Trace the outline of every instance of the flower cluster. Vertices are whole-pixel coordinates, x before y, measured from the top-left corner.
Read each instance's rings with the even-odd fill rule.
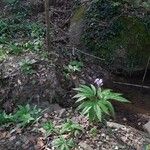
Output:
[[[95,79],[94,83],[99,87],[103,86],[103,79],[96,78],[98,79]]]

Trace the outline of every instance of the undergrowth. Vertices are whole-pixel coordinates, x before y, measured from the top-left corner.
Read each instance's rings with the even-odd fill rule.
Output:
[[[11,15],[10,13],[9,17],[1,16],[0,25],[0,61],[4,60],[6,57],[6,55],[20,55],[25,52],[30,51],[37,53],[41,50],[44,45],[45,28],[43,24],[37,21],[35,24],[35,22],[31,22],[28,18],[29,14],[23,9],[24,10],[20,10],[21,6],[20,7],[20,2],[16,0],[12,1],[7,0],[9,1],[5,2],[9,4],[9,6],[14,10],[11,10]],[[27,8],[26,8],[27,10],[29,9]]]
[[[10,114],[6,114],[4,111],[0,113],[0,125],[4,125],[3,126],[7,124],[16,124],[21,127],[24,127],[32,123],[37,120],[41,113],[41,110],[36,107],[37,106],[33,107],[29,107],[31,106],[27,104],[26,106],[18,106],[18,108],[16,112]]]

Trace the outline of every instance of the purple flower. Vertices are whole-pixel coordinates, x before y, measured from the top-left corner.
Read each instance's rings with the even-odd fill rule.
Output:
[[[98,79],[95,79],[94,83],[97,84],[98,88],[99,87],[103,85],[103,79],[96,78]]]

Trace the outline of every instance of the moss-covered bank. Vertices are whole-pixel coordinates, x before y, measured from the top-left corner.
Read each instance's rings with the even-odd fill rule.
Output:
[[[103,65],[111,69],[120,69],[129,72],[140,70],[144,68],[149,55],[150,55],[150,17],[147,12],[147,11],[142,9],[136,8],[126,3],[121,3],[108,0],[98,0],[93,2],[87,11],[85,16],[85,20],[84,33],[82,38],[84,43],[88,48],[88,49],[105,59]]]

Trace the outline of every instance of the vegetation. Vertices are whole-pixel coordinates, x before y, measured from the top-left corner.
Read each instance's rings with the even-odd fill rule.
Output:
[[[32,123],[37,120],[40,114],[41,110],[36,108],[36,106],[31,108],[28,104],[25,106],[18,106],[18,110],[13,114],[9,114],[8,116],[5,112],[0,113],[0,125],[3,125],[9,123],[13,124],[13,123],[17,124],[21,127],[24,127]]]
[[[56,130],[52,122],[50,121],[48,122],[47,122],[43,125],[43,129],[47,132],[46,133],[47,136],[55,132],[56,132]]]
[[[32,62],[28,60],[23,60],[20,64],[22,73],[27,74],[25,75],[30,75],[36,72],[35,71],[33,68]]]
[[[18,13],[14,12],[9,18],[2,18],[0,21],[0,59],[1,61],[5,59],[8,54],[12,55],[19,55],[25,52],[29,51],[36,52],[36,53],[40,51],[43,46],[43,38],[45,34],[45,29],[43,25],[44,24],[32,22],[27,21],[26,12]],[[15,1],[15,5],[17,5],[18,1],[16,3]],[[17,41],[13,39],[18,39],[17,42],[15,42]],[[14,3],[13,1],[12,5],[14,5]],[[21,41],[19,40],[22,39]]]
[[[75,145],[74,144],[73,139],[66,140],[65,138],[61,136],[61,137],[58,138],[53,141],[53,144],[56,149],[58,150],[62,149],[60,150],[72,150],[70,149],[74,148]]]
[[[68,119],[66,123],[63,124],[60,133],[61,131],[61,134],[67,133],[71,133],[72,135],[77,136],[79,134],[81,134],[79,133],[83,131],[82,125],[81,127],[79,124],[75,123]]]
[[[78,61],[73,61],[69,62],[70,63],[66,66],[64,66],[64,73],[65,77],[67,77],[73,74],[73,73],[80,72],[83,66],[83,63]]]
[[[121,102],[130,102],[121,96],[123,95],[119,93],[112,92],[112,90],[108,89],[102,89],[100,85],[102,85],[102,80],[97,79],[95,80],[98,85],[98,88],[97,88],[93,85],[88,86],[84,85],[80,85],[80,87],[79,88],[75,88],[76,91],[78,91],[78,94],[77,94],[73,97],[78,99],[77,100],[76,102],[79,103],[80,101],[79,107],[78,105],[78,110],[81,110],[81,113],[86,116],[88,117],[91,122],[96,122],[100,121],[100,122],[104,120],[105,115],[110,115],[114,116],[114,108],[110,101],[111,100],[113,100]]]
[[[149,96],[147,91],[136,89],[139,87],[149,89],[149,86],[144,86],[145,79],[148,78],[149,64],[148,56],[150,58],[149,44],[150,38],[150,24],[149,13],[150,5],[149,1],[137,0],[130,1],[128,0],[93,0],[89,2],[80,0],[66,1],[52,1],[46,0],[42,1],[18,0],[5,0],[0,3],[0,97],[0,139],[1,149],[52,149],[57,150],[92,149],[104,149],[103,145],[107,144],[106,149],[122,149],[126,150],[139,148],[143,143],[147,150],[149,149],[149,144],[146,143],[147,137],[141,135],[138,138],[138,133],[129,127],[123,129],[122,126],[112,127],[107,124],[116,122],[134,127],[143,131],[143,126],[149,117],[143,119],[138,113],[134,115],[127,110],[136,107],[136,103],[140,104],[138,94],[142,91],[142,99]],[[138,70],[145,72],[142,81],[142,85],[134,84],[136,79],[133,80],[124,77],[124,72],[129,73]],[[136,87],[135,92],[130,94],[132,91],[128,91],[117,84]],[[122,74],[118,75],[114,74],[114,69],[123,70]],[[133,105],[120,93],[128,93],[124,96],[134,102]],[[103,83],[103,79],[96,78],[99,77],[106,79],[107,85]],[[132,108],[121,107],[126,103]],[[133,84],[123,83],[131,80]],[[58,103],[55,107],[51,102]],[[140,107],[140,112],[142,111],[143,103]],[[112,147],[108,147],[111,140]],[[75,44],[71,41],[74,37]],[[79,42],[76,43],[76,35]],[[125,111],[120,112],[121,108]],[[129,121],[132,119],[135,123]],[[133,141],[135,137],[135,144]],[[120,92],[114,92],[115,90]],[[75,30],[71,32],[68,31]]]

